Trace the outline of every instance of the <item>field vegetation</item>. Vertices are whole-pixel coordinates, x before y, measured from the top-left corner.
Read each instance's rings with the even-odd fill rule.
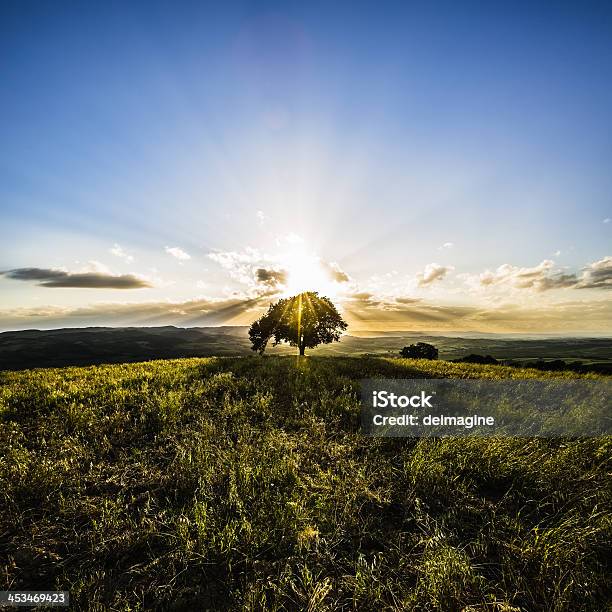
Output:
[[[2,589],[67,589],[77,610],[366,610],[565,611],[610,609],[611,462],[612,443],[609,438],[573,439],[502,438],[394,439],[364,437],[359,431],[359,378],[475,377],[507,378],[580,376],[575,374],[460,363],[365,357],[248,357],[244,358],[201,358],[141,363],[0,373],[0,556]]]

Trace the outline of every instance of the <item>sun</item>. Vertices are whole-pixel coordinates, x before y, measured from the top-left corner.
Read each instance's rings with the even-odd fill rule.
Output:
[[[328,297],[335,297],[338,291],[337,284],[330,277],[329,271],[326,270],[319,257],[311,253],[300,247],[296,247],[289,252],[283,255],[282,262],[283,267],[287,272],[287,279],[284,294],[288,296],[296,295],[303,292],[310,291],[316,291]]]

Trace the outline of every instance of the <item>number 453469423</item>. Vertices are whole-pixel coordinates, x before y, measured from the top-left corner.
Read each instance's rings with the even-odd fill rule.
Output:
[[[66,591],[0,591],[0,606],[4,605],[15,606],[34,606],[38,605],[53,606],[69,606],[69,593]]]

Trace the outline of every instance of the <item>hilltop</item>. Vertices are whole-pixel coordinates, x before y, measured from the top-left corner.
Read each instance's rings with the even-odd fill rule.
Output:
[[[611,598],[608,547],[610,540],[610,439],[467,438],[417,439],[366,438],[359,431],[358,380],[367,377],[403,378],[428,377],[490,378],[573,377],[578,375],[490,366],[378,358],[254,357],[189,359],[91,367],[0,373],[0,543],[6,561],[2,573],[12,589],[68,589],[76,609],[353,610],[425,610],[568,611],[605,609]]]

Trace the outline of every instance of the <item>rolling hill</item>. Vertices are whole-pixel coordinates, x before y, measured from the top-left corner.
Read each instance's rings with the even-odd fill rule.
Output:
[[[88,328],[73,328],[43,331],[33,330],[0,333],[0,369],[21,369],[33,367],[54,367],[70,365],[89,365],[105,363],[119,363],[164,358],[222,356],[244,356],[252,354],[246,327],[216,327],[182,328],[168,327]],[[308,353],[321,356],[338,355],[383,355],[396,354],[403,346],[419,341],[433,343],[440,349],[440,359],[456,359],[472,353],[489,354],[500,360],[520,362],[539,359],[563,359],[588,363],[598,363],[612,368],[612,338],[540,338],[520,339],[496,336],[482,337],[449,337],[424,333],[373,333],[359,336],[345,335],[340,342],[316,348]],[[295,351],[286,345],[267,349],[273,355],[291,354]]]
[[[252,357],[246,358],[207,358],[0,373],[0,548],[4,589],[68,589],[75,610],[328,610],[601,611],[611,602],[609,543],[611,532],[609,473],[612,463],[610,437],[579,439],[507,438],[369,438],[359,432],[359,380],[363,378],[567,378],[579,375],[503,367],[367,357]]]

